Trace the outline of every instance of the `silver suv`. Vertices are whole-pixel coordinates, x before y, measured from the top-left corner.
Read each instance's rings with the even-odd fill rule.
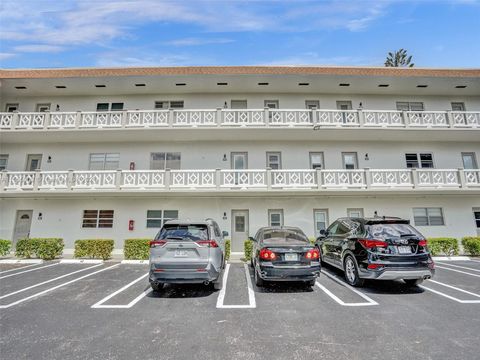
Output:
[[[165,283],[202,283],[206,285],[213,283],[215,289],[221,289],[222,285],[223,272],[225,267],[225,245],[223,236],[229,233],[221,232],[218,225],[213,219],[207,219],[203,221],[191,221],[173,220],[165,223],[153,241],[150,242],[149,281],[153,291],[160,291]]]

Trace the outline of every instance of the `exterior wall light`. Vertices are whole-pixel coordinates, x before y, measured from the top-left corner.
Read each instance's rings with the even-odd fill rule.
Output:
[[[365,155],[365,160],[368,161],[369,160],[369,156],[367,152]]]
[[[52,161],[52,157],[50,156],[48,156],[47,161],[47,163],[51,163]]]
[[[223,156],[223,160],[222,158],[223,161],[227,161],[227,157],[225,153]]]

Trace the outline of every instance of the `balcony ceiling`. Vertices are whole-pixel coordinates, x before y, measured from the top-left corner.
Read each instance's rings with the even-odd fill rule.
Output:
[[[449,96],[480,96],[480,77],[425,76],[372,76],[325,74],[209,74],[190,74],[184,75],[114,76],[35,78],[6,78],[0,79],[0,89],[2,97],[33,96],[70,96],[91,95],[95,96],[110,95],[201,93],[259,93],[346,94],[398,95]],[[140,88],[134,84],[146,84]],[[378,87],[382,84],[390,85],[387,87]],[[217,83],[227,83],[227,85],[217,85]],[[95,87],[95,85],[105,85],[105,87]],[[427,85],[427,87],[417,87],[417,85]],[[14,87],[26,87],[26,89],[18,89]],[[351,84],[348,86],[340,86],[340,84]],[[456,86],[467,86],[464,88],[456,88]],[[65,88],[56,88],[56,86],[65,86]],[[309,84],[301,86],[300,82]],[[269,85],[258,85],[265,82]],[[181,87],[175,84],[186,84]]]

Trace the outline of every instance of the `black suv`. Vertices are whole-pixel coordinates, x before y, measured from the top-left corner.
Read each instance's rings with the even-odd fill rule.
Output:
[[[409,224],[409,220],[391,217],[377,217],[373,218],[339,218],[326,230],[322,230],[316,241],[316,245],[320,250],[320,260],[344,271],[346,280],[352,286],[362,286],[365,279],[392,280],[403,279],[407,285],[412,286],[420,284],[424,280],[434,276],[434,264],[428,249],[426,239],[414,228]]]

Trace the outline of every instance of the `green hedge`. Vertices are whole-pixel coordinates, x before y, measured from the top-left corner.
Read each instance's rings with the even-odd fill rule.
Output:
[[[75,246],[74,257],[77,258],[87,257],[90,258],[100,258],[104,260],[111,258],[111,255],[114,248],[114,239],[81,239],[75,241]]]
[[[464,237],[462,240],[462,244],[465,250],[465,252],[471,255],[475,256],[479,256],[480,254],[480,237]]]
[[[57,257],[62,255],[64,246],[63,238],[25,238],[17,241],[15,255],[18,257],[27,258],[36,257],[40,258],[44,260],[51,260]]]
[[[0,239],[0,256],[4,256],[9,254],[11,247],[11,241],[3,239]]]
[[[140,238],[133,238],[124,240],[124,255],[125,259],[132,260],[148,260],[150,252],[150,246],[149,244],[152,239]]]
[[[457,239],[453,238],[428,238],[428,247],[432,255],[436,256],[437,255],[458,255],[459,252]]]
[[[230,259],[231,245],[231,240],[225,240],[225,260],[229,260]]]
[[[253,242],[250,240],[245,240],[244,245],[244,256],[247,261],[251,260],[253,248]]]

